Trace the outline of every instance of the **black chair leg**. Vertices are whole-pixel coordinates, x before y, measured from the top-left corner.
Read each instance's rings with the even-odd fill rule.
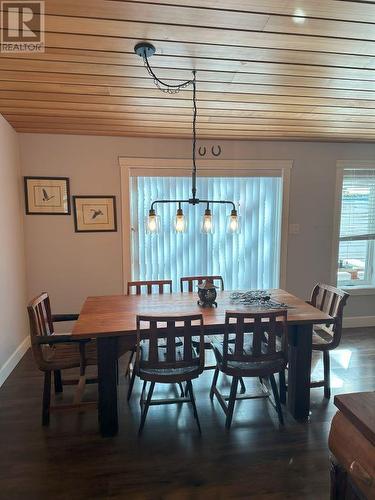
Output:
[[[185,393],[183,386],[181,382],[178,383],[180,389],[180,393],[181,397],[184,397]]]
[[[194,416],[196,420],[198,429],[200,434],[201,434],[201,428],[197,410],[195,400],[192,383],[191,381],[187,381],[187,391],[188,391],[190,395],[190,399],[193,409]]]
[[[219,370],[216,366],[214,374],[210,391],[210,396],[211,400],[213,399],[214,395],[214,390],[216,387],[217,382],[219,374]]]
[[[127,396],[127,401],[129,401],[131,397],[134,384],[136,375],[135,370],[133,365],[133,369],[129,385]]]
[[[61,393],[63,392],[63,388],[61,372],[60,370],[55,370],[54,373],[54,387],[55,393]]]
[[[132,350],[129,359],[129,361],[126,368],[125,372],[125,376],[131,375],[130,374],[130,367],[133,363],[135,354],[135,350]],[[134,365],[133,368],[134,370]]]
[[[245,385],[242,376],[241,378],[240,376],[239,381],[241,387],[240,392],[241,394],[245,394],[246,392],[246,387]]]
[[[324,397],[328,399],[329,399],[331,395],[330,382],[330,358],[329,351],[323,351],[323,357],[324,377]]]
[[[278,414],[279,421],[281,425],[284,425],[284,421],[283,416],[282,409],[281,405],[278,391],[277,386],[274,375],[272,373],[269,378],[270,383],[272,390],[275,402],[277,414]]]
[[[279,383],[280,397],[280,401],[282,404],[286,404],[286,383],[285,370],[281,370],[283,371],[279,372]]]
[[[144,399],[144,395],[147,385],[147,381],[143,381],[143,383],[140,399],[140,405],[142,409],[142,402]]]
[[[44,375],[44,387],[43,392],[42,415],[42,424],[43,426],[47,426],[49,425],[50,417],[50,411],[51,389],[51,371],[47,371]]]
[[[239,379],[239,377],[233,377],[232,381],[230,394],[228,404],[226,421],[225,425],[227,429],[230,429],[231,424],[233,415],[236,398]]]
[[[155,382],[151,382],[150,388],[148,392],[147,398],[145,402],[144,406],[142,409],[141,420],[139,429],[138,433],[139,435],[142,433],[145,422],[150,404],[155,385]]]

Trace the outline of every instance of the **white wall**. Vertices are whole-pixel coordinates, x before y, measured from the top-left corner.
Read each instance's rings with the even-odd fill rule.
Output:
[[[336,163],[338,159],[375,160],[375,144],[326,143],[310,142],[280,142],[220,141],[223,159],[294,159],[291,179],[290,208],[290,223],[300,223],[300,234],[288,236],[287,290],[305,298],[317,280],[329,282],[330,274]],[[122,253],[120,233],[94,233],[90,234],[74,233],[73,216],[25,216],[28,292],[29,298],[42,290],[49,290],[56,312],[78,311],[86,295],[122,293]],[[71,177],[71,194],[116,194],[118,203],[118,218],[120,222],[120,173],[117,156],[190,158],[192,142],[184,140],[166,140],[131,138],[19,134],[23,175],[46,175]],[[346,315],[375,316],[375,296],[363,296],[350,298]],[[210,141],[202,141],[201,145],[211,145]]]
[[[16,133],[0,114],[0,212],[1,216],[0,233],[1,242],[0,247],[0,386],[22,356],[28,347],[28,325],[26,315],[26,295],[25,249],[23,227],[22,179],[21,175],[18,138]]]

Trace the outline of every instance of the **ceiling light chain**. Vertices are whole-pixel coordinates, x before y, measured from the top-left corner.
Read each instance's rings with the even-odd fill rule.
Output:
[[[154,83],[158,88],[160,90],[165,93],[174,94],[178,93],[181,90],[187,87],[193,83],[193,80],[188,80],[179,84],[169,84],[161,80],[156,76],[151,67],[148,60],[147,50],[143,49],[142,53],[140,54],[143,59],[144,66],[149,74],[153,79]],[[139,44],[134,48],[136,49],[140,44]]]

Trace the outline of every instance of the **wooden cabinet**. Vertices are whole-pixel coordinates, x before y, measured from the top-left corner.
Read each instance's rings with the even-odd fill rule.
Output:
[[[332,422],[329,438],[329,446],[331,453],[331,500],[347,500],[362,499],[375,500],[375,392],[369,393],[358,393],[335,396],[335,404],[339,409]]]

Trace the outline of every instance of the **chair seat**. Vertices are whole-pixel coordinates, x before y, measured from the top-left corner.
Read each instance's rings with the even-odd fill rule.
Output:
[[[285,370],[286,365],[286,361],[284,358],[280,358],[272,360],[252,361],[228,361],[225,367],[223,364],[223,343],[216,340],[212,344],[218,366],[221,371],[229,375],[242,376],[240,377],[265,376]],[[252,355],[252,335],[250,334],[245,335],[243,355]],[[266,349],[266,345],[262,344],[262,350],[265,354]],[[229,351],[230,353],[232,348],[229,345]]]
[[[165,381],[167,383],[172,381],[175,377],[177,381],[184,380],[190,380],[197,377],[201,371],[199,366],[196,352],[194,348],[192,353],[195,360],[192,360],[191,365],[185,366],[170,366],[154,368],[146,366],[142,366],[142,362],[146,363],[149,359],[149,346],[148,342],[143,341],[141,347],[141,361],[138,373],[139,377],[144,380],[153,380],[162,383]],[[160,363],[167,360],[167,350],[164,342],[158,346],[158,357]],[[178,365],[179,360],[183,359],[183,348],[180,343],[176,342],[175,346],[176,354],[176,360],[175,364]]]
[[[168,377],[176,375],[177,376],[181,376],[187,374],[187,375],[197,371],[197,366],[187,366],[189,367],[177,368],[154,369],[149,368],[149,369],[145,368],[139,369],[139,373],[141,377],[149,375],[155,375],[160,376],[160,378],[164,377]]]
[[[43,346],[43,356],[46,363],[50,369],[62,369],[75,368],[80,366],[80,359],[79,342],[72,342],[70,343],[66,343],[56,344],[52,346],[46,345]],[[85,346],[85,353],[86,365],[97,365],[97,350],[95,341],[91,341],[84,344]]]
[[[314,327],[313,331],[312,346],[313,350],[330,350],[333,339],[331,335],[324,330],[323,330],[318,327]]]

